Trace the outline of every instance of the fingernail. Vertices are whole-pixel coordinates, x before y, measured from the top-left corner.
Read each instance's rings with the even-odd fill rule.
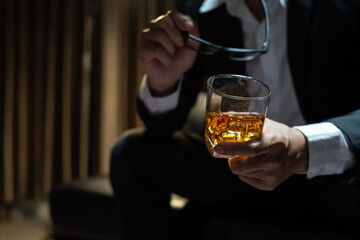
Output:
[[[220,145],[216,145],[214,148],[215,152],[219,154],[224,154],[225,152],[225,151],[224,147]]]
[[[192,21],[188,19],[186,20],[185,20],[183,24],[184,24],[184,27],[189,28],[189,27],[193,27],[194,25]]]

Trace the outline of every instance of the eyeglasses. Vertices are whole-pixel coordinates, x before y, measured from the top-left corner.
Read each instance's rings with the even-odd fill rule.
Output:
[[[190,39],[194,40],[200,44],[197,49],[186,44],[185,45],[189,48],[201,54],[206,55],[214,55],[215,53],[222,52],[227,54],[230,59],[237,61],[250,61],[258,57],[262,54],[267,53],[269,48],[269,16],[267,6],[265,0],[260,0],[264,10],[265,22],[265,37],[264,42],[261,48],[257,49],[248,49],[238,48],[226,47],[212,43],[203,39],[197,37],[193,35],[186,32],[182,33],[185,40]]]

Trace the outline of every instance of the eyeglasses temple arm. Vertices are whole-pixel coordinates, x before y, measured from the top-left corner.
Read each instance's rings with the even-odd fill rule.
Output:
[[[198,42],[202,43],[216,49],[222,50],[227,52],[248,53],[261,52],[265,53],[268,51],[269,43],[269,33],[270,29],[269,25],[269,17],[267,5],[265,1],[266,0],[261,0],[261,2],[263,6],[265,18],[265,41],[261,49],[262,50],[254,49],[250,49],[232,48],[224,47],[207,41],[203,39],[197,37],[184,31],[181,32],[185,41],[190,38],[191,39]]]
[[[265,0],[261,0],[261,2],[263,6],[265,18],[265,41],[263,46],[262,49],[266,52],[268,51],[269,43],[269,36],[270,28],[269,17],[267,5],[265,2]]]

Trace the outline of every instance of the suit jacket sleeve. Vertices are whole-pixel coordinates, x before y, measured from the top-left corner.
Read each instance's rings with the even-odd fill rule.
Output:
[[[360,159],[360,110],[355,110],[357,111],[354,111],[349,114],[343,116],[332,118],[327,121],[331,122],[339,128],[345,135],[349,144],[349,146],[357,159]]]
[[[358,97],[358,89],[356,85],[359,81],[358,69],[360,64],[359,30],[360,22],[359,14],[360,10],[360,5],[358,1],[350,1],[346,2],[333,0],[323,1],[311,1],[293,0],[288,2],[288,56],[295,87],[302,112],[308,123],[327,121],[331,122],[345,134],[350,147],[358,162],[360,158],[360,106]]]

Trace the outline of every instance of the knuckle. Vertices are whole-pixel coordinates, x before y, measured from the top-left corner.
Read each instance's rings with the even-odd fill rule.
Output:
[[[145,28],[140,36],[140,44],[146,42],[154,42],[158,43],[165,42],[167,37],[167,35],[163,29],[159,28],[147,28],[146,30]]]
[[[234,175],[239,175],[238,168],[236,168],[232,163],[230,166],[229,164],[230,170]]]
[[[177,19],[182,19],[182,18],[184,15],[176,10],[172,9],[170,10],[166,13],[166,17],[167,16],[174,21],[179,20]]]
[[[149,28],[147,31],[147,29],[144,31],[143,32],[144,36],[149,37],[157,37],[161,36],[164,32],[165,31],[160,28]]]
[[[278,179],[277,176],[273,175],[269,175],[268,178],[268,183],[271,185],[269,186],[274,186]]]
[[[277,169],[281,168],[282,164],[278,161],[274,160],[276,161],[270,161],[266,163],[265,164],[266,168],[269,169]]]
[[[144,44],[140,44],[138,47],[138,54],[140,59],[143,60],[150,59],[155,57],[160,58],[164,58],[163,55],[163,50],[161,46],[157,44],[145,43]]]
[[[265,182],[267,183],[265,184],[271,185],[276,184],[278,181],[278,172],[276,171],[263,171],[262,171],[260,176],[259,174],[259,179],[261,179]]]
[[[238,175],[240,174],[239,169],[239,168],[234,160],[229,158],[228,160],[228,164],[231,171],[234,175]]]
[[[272,142],[273,143],[278,147],[283,149],[284,147],[285,149],[288,143],[288,137],[287,139],[286,135],[282,134],[277,134],[279,135],[274,135]]]
[[[262,154],[266,150],[266,146],[264,146],[264,143],[255,141],[255,142],[250,143],[248,148],[249,154],[252,156],[257,156]]]
[[[148,42],[150,41],[152,34],[153,31],[149,28],[147,28],[143,30],[142,31],[139,37],[139,45],[144,45]]]
[[[170,23],[172,21],[169,15],[167,14],[163,14],[165,15],[162,15],[154,19],[150,20],[150,27],[161,27],[165,26],[165,25]]]
[[[164,30],[157,28],[155,29],[153,29],[152,34],[153,41],[154,40],[161,41],[165,39],[166,35],[166,32],[165,34]]]
[[[149,34],[150,30],[150,28],[145,28],[147,29],[143,29],[139,37],[140,42],[144,41]]]
[[[239,177],[240,174],[238,170],[239,169],[231,168],[230,167],[231,172],[235,175],[238,175]]]
[[[175,42],[180,43],[184,42],[183,41],[183,36],[180,34],[178,34],[173,37]]]
[[[262,154],[263,150],[263,146],[262,148],[260,145],[256,145],[250,149],[252,150],[254,156],[256,156]]]
[[[262,182],[264,183],[262,184],[258,187],[262,189],[261,190],[269,191],[273,191],[277,188],[277,184],[275,182],[271,181],[264,181],[266,182]]]

